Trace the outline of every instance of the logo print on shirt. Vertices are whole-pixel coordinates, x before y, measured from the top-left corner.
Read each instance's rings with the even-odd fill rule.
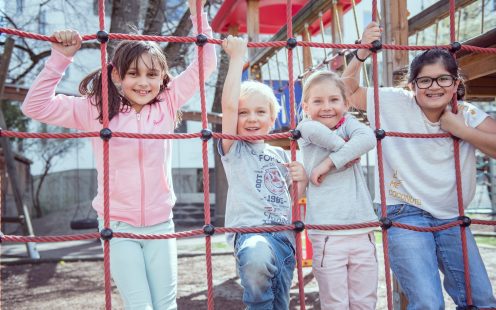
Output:
[[[276,195],[280,195],[284,193],[285,186],[284,181],[281,176],[277,168],[269,168],[265,170],[264,179],[264,183],[266,187],[272,194]]]
[[[162,122],[164,118],[164,114],[161,114],[160,119],[156,120],[153,121],[153,124],[156,125],[157,125]]]

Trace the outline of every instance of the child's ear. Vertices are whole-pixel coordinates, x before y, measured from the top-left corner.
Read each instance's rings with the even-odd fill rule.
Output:
[[[408,83],[408,88],[413,92],[415,92],[415,87],[413,83]]]
[[[121,82],[122,81],[116,68],[113,68],[111,74],[112,82],[115,84],[120,84]]]

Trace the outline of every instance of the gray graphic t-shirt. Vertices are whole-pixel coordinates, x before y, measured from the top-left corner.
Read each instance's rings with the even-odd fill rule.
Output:
[[[225,221],[225,227],[251,227],[267,225],[287,225],[291,223],[291,201],[289,189],[289,173],[284,164],[290,161],[286,153],[281,148],[272,146],[265,143],[252,143],[244,141],[235,141],[227,154],[223,154],[220,141],[217,149],[221,155],[228,183],[228,187]],[[232,244],[233,234],[227,234],[228,242]]]

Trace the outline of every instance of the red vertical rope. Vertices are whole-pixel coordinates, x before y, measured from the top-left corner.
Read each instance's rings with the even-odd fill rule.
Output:
[[[211,224],[210,205],[209,175],[208,154],[208,140],[203,140],[202,143],[203,178],[204,189],[204,216],[205,224]],[[205,92],[204,65],[204,50],[203,46],[198,46],[199,81],[201,104],[202,128],[207,129],[208,127]],[[213,286],[212,265],[211,238],[210,235],[205,237],[206,249],[207,286],[208,295],[207,297],[209,310],[214,310]],[[197,29],[197,34],[202,34],[203,31],[202,26],[202,13],[203,9],[201,0],[196,0],[196,7]]]
[[[302,253],[301,232],[296,232],[295,236],[296,242],[296,255],[298,279],[299,297],[300,307],[302,310],[306,310],[305,301],[305,297],[303,276],[302,267]],[[293,66],[293,50],[288,48],[288,78],[290,102],[290,128],[294,130],[296,126],[295,117],[295,102],[294,89]],[[292,217],[293,221],[300,221],[301,219],[300,210],[298,202],[298,193],[297,182],[293,182],[291,187],[292,207]],[[287,37],[288,39],[293,37],[292,22],[292,0],[287,0],[286,11],[287,23]],[[296,161],[296,141],[290,140],[291,161]]]
[[[100,46],[101,54],[101,61],[102,69],[101,73],[102,79],[102,104],[103,128],[108,128],[109,123],[108,106],[108,99],[107,60],[106,49],[107,43],[101,42]],[[103,140],[103,157],[104,199],[104,228],[108,228],[110,225],[109,208],[109,140]],[[109,310],[112,308],[111,303],[111,287],[110,264],[110,247],[109,240],[104,240],[104,270],[105,292],[105,299],[106,309]],[[104,0],[99,0],[99,29],[103,32],[105,29],[105,7]]]
[[[460,229],[464,267],[465,288],[466,292],[467,305],[472,305],[471,283],[468,253],[466,237],[466,227],[460,224]],[[459,139],[454,138],[454,155],[456,179],[458,210],[460,216],[464,216],[463,197],[461,176],[460,157],[460,146]],[[450,21],[450,42],[456,42],[455,17],[455,11],[456,9],[455,0],[450,0],[450,7],[449,11]],[[452,109],[453,113],[458,113],[457,94],[455,93],[452,100]],[[456,58],[454,51],[451,55]]]
[[[391,278],[390,267],[390,263],[388,251],[388,230],[383,228],[382,231],[382,237],[384,258],[387,300],[387,306],[389,310],[392,310],[393,305],[392,300]],[[377,155],[379,179],[379,183],[381,202],[381,209],[382,215],[385,219],[387,215],[386,196],[385,192],[384,175],[383,152],[382,147],[382,139],[377,139]],[[378,72],[377,52],[373,52],[372,56],[373,70],[374,101],[375,119],[376,129],[381,129],[380,116],[379,91],[379,86],[378,81],[379,77]],[[372,20],[377,21],[377,0],[372,0]]]

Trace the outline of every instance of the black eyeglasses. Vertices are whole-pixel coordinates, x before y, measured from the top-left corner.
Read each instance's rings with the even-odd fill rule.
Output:
[[[433,85],[434,81],[441,87],[448,87],[452,86],[457,79],[457,78],[451,75],[441,75],[436,78],[428,77],[421,77],[414,79],[415,83],[419,89],[427,89],[431,87]]]

